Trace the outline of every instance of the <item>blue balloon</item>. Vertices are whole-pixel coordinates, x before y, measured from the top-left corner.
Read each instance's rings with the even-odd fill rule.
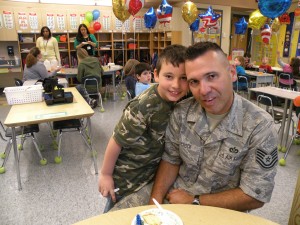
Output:
[[[95,10],[94,9],[92,13],[93,17],[93,20],[97,20],[100,16],[100,11],[96,9]]]
[[[152,7],[145,13],[144,18],[144,23],[146,28],[150,29],[155,27],[157,21],[157,17],[156,15],[153,7]]]
[[[284,13],[290,8],[292,1],[293,0],[260,0],[258,3],[258,7],[262,15],[263,15],[272,19],[276,19],[275,18],[280,16]]]
[[[197,19],[190,25],[190,30],[194,32],[199,30],[199,18],[195,18]]]
[[[202,19],[203,23],[203,26],[204,28],[216,26],[218,20],[221,16],[220,14],[214,13],[214,12],[211,6],[209,6],[209,7],[205,13],[197,15]]]
[[[240,17],[240,20],[234,24],[235,26],[235,34],[245,34],[245,33],[247,29],[248,24],[243,16],[241,19]]]

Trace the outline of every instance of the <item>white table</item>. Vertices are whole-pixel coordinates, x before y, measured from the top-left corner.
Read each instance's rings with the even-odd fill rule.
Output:
[[[47,122],[58,121],[72,119],[76,119],[87,118],[89,129],[90,143],[92,147],[92,135],[90,118],[94,113],[94,111],[83,98],[80,94],[75,87],[72,88],[65,88],[64,91],[71,91],[73,95],[73,103],[64,104],[60,104],[48,106],[46,105],[45,101],[33,103],[14,105],[13,104],[4,122],[5,125],[12,128],[12,136],[15,161],[18,183],[18,187],[20,191],[22,189],[19,162],[17,146],[16,139],[15,127],[20,126],[24,126],[32,124],[37,124]],[[98,171],[97,161],[94,154],[92,154],[94,162],[95,172],[97,175]]]
[[[265,84],[269,85],[268,84],[274,85],[273,84],[274,78],[274,74],[265,73],[254,71],[247,70],[245,71],[248,76],[249,74],[249,77],[254,77],[256,81],[255,84],[256,82],[256,86],[257,88],[260,83],[260,85]]]
[[[285,89],[281,89],[276,87],[261,87],[257,88],[250,88],[249,91],[252,92],[258,92],[268,94],[285,99],[283,114],[283,118],[279,135],[279,144],[278,148],[280,151],[280,148],[283,152],[286,150],[291,121],[292,117],[293,101],[296,97],[300,96],[300,92],[293,91]],[[290,102],[289,107],[288,109],[288,102]],[[287,119],[287,114],[288,114],[288,118]]]
[[[24,81],[23,86],[27,86],[39,84],[42,84],[42,82],[36,82],[39,80],[26,80],[28,81]],[[58,84],[59,84],[63,86],[65,87],[63,88],[67,88],[69,86],[68,82],[66,78],[58,78]]]

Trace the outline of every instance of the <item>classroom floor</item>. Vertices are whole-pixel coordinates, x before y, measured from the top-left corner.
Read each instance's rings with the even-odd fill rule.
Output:
[[[82,139],[78,133],[68,133],[66,138],[63,141],[63,148],[62,152],[63,162],[60,164],[54,164],[54,158],[57,153],[51,146],[51,140],[48,126],[44,124],[40,124],[40,131],[37,135],[38,142],[44,146],[43,156],[48,159],[48,164],[44,166],[39,165],[39,159],[34,149],[33,142],[29,139],[25,142],[24,149],[21,153],[20,161],[20,165],[22,184],[23,189],[18,191],[16,174],[15,170],[13,152],[9,156],[5,174],[0,174],[0,225],[28,225],[51,224],[55,225],[64,224],[71,224],[84,219],[101,214],[105,205],[105,201],[98,192],[98,177],[94,174],[94,170],[92,158]],[[276,183],[271,202],[267,204],[262,208],[251,212],[253,214],[269,219],[282,225],[287,224],[291,207],[295,185],[300,163],[300,156],[296,156],[297,146],[294,146],[287,159],[287,165],[283,167],[278,166],[278,172],[276,178]],[[104,102],[105,112],[103,113],[99,112],[99,108],[96,108],[95,114],[92,118],[92,125],[94,136],[93,142],[94,148],[98,153],[98,166],[101,166],[106,145],[127,101],[128,100],[108,101]],[[0,95],[0,120],[4,121],[10,107],[3,102]],[[4,151],[6,143],[0,139],[0,152]],[[281,158],[283,153],[279,153]]]

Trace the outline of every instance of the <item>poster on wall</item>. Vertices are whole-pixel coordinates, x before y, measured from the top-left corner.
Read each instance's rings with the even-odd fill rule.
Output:
[[[19,28],[22,30],[27,30],[28,28],[28,21],[27,16],[25,12],[19,12],[18,15],[18,20]]]
[[[46,26],[49,27],[50,31],[51,30],[55,29],[55,25],[54,14],[50,13],[47,13],[46,16]]]
[[[3,27],[3,23],[2,14],[0,14],[0,29],[4,28]]]
[[[32,12],[30,12],[29,15],[29,25],[32,30],[37,30],[38,28],[38,18],[36,13]]]
[[[63,14],[57,14],[57,25],[58,29],[63,30],[66,28],[65,18]]]
[[[71,13],[70,15],[69,13],[70,19],[69,23],[70,21],[70,29],[72,30],[76,30],[77,29],[79,25],[77,23],[77,14],[73,13]]]
[[[85,14],[80,14],[79,20],[80,22],[81,25],[85,19]]]
[[[98,18],[100,19],[99,23],[100,23],[102,27],[101,30],[104,30],[109,31],[107,30],[112,30],[111,20],[112,16],[111,18],[111,13],[110,11],[106,11],[102,10],[100,15],[102,15]]]
[[[137,16],[133,18],[133,30],[140,31],[143,29],[142,25],[144,22],[144,20],[142,16]]]
[[[123,25],[125,30],[128,31],[130,30],[130,19],[127,19],[124,23],[124,24],[117,18],[116,17],[115,26],[116,30],[122,30],[122,25]]]
[[[290,16],[290,20],[291,22],[286,27],[286,31],[284,44],[283,51],[283,57],[289,57],[290,51],[291,41],[293,29],[294,15],[294,13],[290,13],[289,16]]]
[[[4,27],[8,29],[12,29],[14,28],[13,13],[10,11],[3,11]]]

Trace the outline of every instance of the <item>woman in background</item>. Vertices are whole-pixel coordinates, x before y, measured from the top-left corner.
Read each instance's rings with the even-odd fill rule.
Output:
[[[39,37],[36,41],[36,47],[40,49],[42,56],[42,61],[45,61],[46,59],[50,61],[53,60],[57,60],[59,66],[60,64],[61,66],[61,60],[58,45],[56,38],[52,37],[52,35],[50,30],[47,26],[43,26],[41,30],[41,37]]]
[[[78,28],[78,32],[74,42],[74,47],[77,51],[80,48],[84,48],[88,53],[91,56],[95,56],[95,48],[97,48],[97,41],[94,35],[90,33],[86,25],[84,24],[80,24]]]
[[[34,48],[31,48],[29,53],[26,58],[26,64],[24,69],[23,80],[23,81],[30,80],[43,80],[48,77],[54,76],[60,69],[60,67],[59,67],[52,72],[50,73],[49,74],[43,62],[39,60],[43,59],[42,58],[42,55],[40,49],[36,47],[32,47]]]
[[[299,77],[300,74],[299,73],[300,59],[295,57],[291,58],[289,63],[284,63],[281,58],[280,56],[280,52],[278,50],[277,52],[277,60],[278,64],[282,67],[283,73],[288,73],[292,75],[292,78],[288,80],[284,79],[280,79],[279,82],[285,85],[290,85],[294,88],[296,88],[297,84],[293,77]]]

